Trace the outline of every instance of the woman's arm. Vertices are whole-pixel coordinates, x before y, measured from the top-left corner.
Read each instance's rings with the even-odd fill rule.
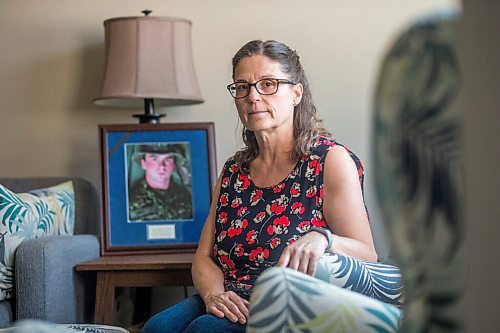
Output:
[[[207,308],[207,312],[215,315],[221,318],[225,316],[231,321],[236,322],[245,323],[248,316],[248,301],[240,297],[231,291],[225,292],[223,272],[214,260],[213,254],[215,225],[215,218],[218,198],[220,192],[221,176],[217,181],[209,213],[200,237],[199,245],[195,254],[192,269],[192,275],[194,286],[204,301]]]
[[[324,178],[324,196],[323,211],[324,217],[333,233],[334,233],[332,247],[326,251],[344,255],[351,256],[359,259],[376,262],[377,258],[370,227],[364,204],[362,190],[360,185],[358,172],[355,164],[344,147],[338,146],[334,146],[327,155],[325,163]]]

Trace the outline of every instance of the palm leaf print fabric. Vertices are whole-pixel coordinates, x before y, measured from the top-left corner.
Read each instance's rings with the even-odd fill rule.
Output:
[[[69,181],[52,187],[32,191],[28,193],[14,193],[0,184],[0,301],[12,297],[14,288],[14,255],[18,246],[25,240],[51,235],[72,235],[74,230],[75,202],[73,183]]]
[[[250,314],[247,326],[247,333],[302,332],[318,332],[333,333],[337,332],[380,333],[397,332],[402,314],[398,307],[378,301],[374,299],[323,281],[290,269],[274,267],[267,270],[260,276],[254,287],[250,301]]]
[[[462,246],[464,235],[463,207],[464,185],[461,150],[462,142],[462,119],[457,102],[461,84],[458,51],[458,35],[459,17],[456,12],[443,12],[436,15],[423,18],[402,33],[388,51],[382,65],[376,91],[373,146],[377,197],[391,238],[394,258],[402,271],[406,290],[404,307],[405,317],[401,327],[404,332],[456,332],[464,329],[460,301],[464,293]]]
[[[394,266],[390,265],[359,260],[351,257],[327,253],[319,259],[315,277],[319,279],[346,289],[360,293],[386,303],[398,306],[402,306],[403,292],[402,277],[399,268]]]

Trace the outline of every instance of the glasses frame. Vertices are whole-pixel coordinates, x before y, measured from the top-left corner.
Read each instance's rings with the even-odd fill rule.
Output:
[[[233,82],[226,87],[228,90],[231,96],[235,99],[239,99],[248,97],[250,93],[251,87],[253,86],[257,92],[261,95],[273,95],[277,93],[278,92],[280,83],[287,84],[296,85],[297,83],[287,79],[263,78],[253,83],[251,83],[244,81]],[[262,81],[264,81],[265,80],[271,80],[276,81],[276,91],[272,93],[263,93],[257,88],[257,84]],[[248,84],[248,88],[246,94],[243,96],[238,97],[234,96],[231,87],[237,84],[238,83],[244,83]]]

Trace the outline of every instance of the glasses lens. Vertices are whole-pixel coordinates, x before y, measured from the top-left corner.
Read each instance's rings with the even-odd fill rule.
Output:
[[[276,93],[278,89],[278,81],[274,79],[264,79],[257,81],[256,86],[257,89],[260,94],[268,95]]]
[[[233,97],[237,98],[241,98],[246,96],[248,93],[249,84],[245,82],[238,82],[232,84],[229,89]]]

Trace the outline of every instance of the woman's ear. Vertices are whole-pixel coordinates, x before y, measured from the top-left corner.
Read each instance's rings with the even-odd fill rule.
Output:
[[[301,83],[298,83],[293,86],[293,89],[294,97],[293,102],[294,106],[297,106],[301,102],[303,91],[303,87]]]

